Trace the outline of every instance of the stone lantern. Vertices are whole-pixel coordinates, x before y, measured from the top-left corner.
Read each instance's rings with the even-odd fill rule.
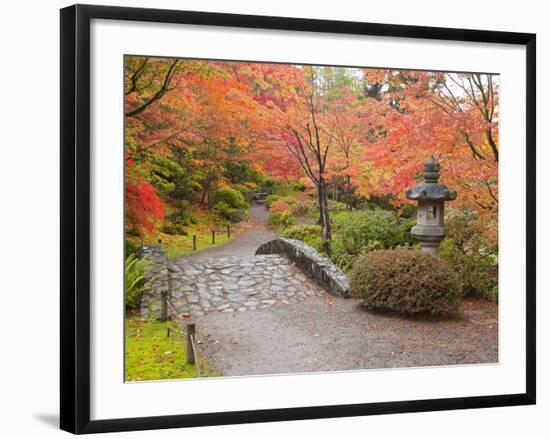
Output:
[[[445,201],[450,201],[456,199],[457,193],[448,189],[444,184],[438,182],[440,175],[440,166],[433,156],[424,164],[423,175],[425,182],[419,184],[414,188],[406,191],[407,199],[418,201],[417,219],[417,223],[411,230],[412,236],[417,239],[420,243],[422,250],[427,252],[435,256],[438,254],[438,247],[440,243],[446,235],[447,231],[444,225],[444,209]]]

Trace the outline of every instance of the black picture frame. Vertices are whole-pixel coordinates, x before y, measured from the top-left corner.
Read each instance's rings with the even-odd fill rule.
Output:
[[[536,404],[535,282],[536,246],[535,216],[536,212],[535,169],[536,149],[536,34],[352,22],[167,10],[81,5],[61,9],[61,114],[61,273],[61,350],[60,425],[62,429],[76,434],[261,422],[265,422],[412,412],[418,412]],[[290,408],[216,413],[187,414],[120,419],[90,420],[90,133],[90,23],[91,19],[122,20],[279,30],[348,34],[471,42],[512,44],[526,46],[526,144],[527,148],[526,247],[526,393],[390,402]]]

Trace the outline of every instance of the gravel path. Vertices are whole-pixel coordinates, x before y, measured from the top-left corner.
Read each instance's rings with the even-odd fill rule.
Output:
[[[212,313],[185,320],[196,321],[201,352],[214,370],[224,376],[234,376],[401,367],[489,363],[498,362],[498,338],[497,305],[485,301],[469,300],[464,303],[462,318],[440,319],[405,318],[367,312],[360,307],[357,300],[337,298],[327,295],[308,298],[292,306],[275,306],[266,310],[255,310],[242,313]]]
[[[249,210],[250,221],[255,223],[253,229],[243,234],[238,236],[230,242],[224,245],[210,248],[183,256],[176,261],[183,261],[181,262],[192,261],[222,257],[240,257],[253,256],[257,248],[262,244],[276,238],[276,234],[267,228],[266,224],[268,213],[265,206],[253,204]]]

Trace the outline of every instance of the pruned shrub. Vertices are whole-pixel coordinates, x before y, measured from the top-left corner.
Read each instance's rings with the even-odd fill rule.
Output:
[[[413,250],[397,249],[393,250],[375,250],[360,256],[354,264],[350,278],[350,293],[355,297],[363,299],[366,309],[393,311],[408,315],[423,313],[429,313],[433,315],[453,313],[457,310],[461,299],[461,287],[458,277],[445,262],[425,252]]]
[[[234,189],[228,187],[219,189],[214,193],[213,200],[213,204],[216,205],[220,203],[225,203],[229,208],[245,210],[248,208],[248,204],[245,200],[242,194],[238,191]]]
[[[240,192],[232,188],[221,188],[214,193],[213,200],[214,205],[212,210],[225,220],[234,223],[238,223],[247,219],[247,214],[248,204]]]

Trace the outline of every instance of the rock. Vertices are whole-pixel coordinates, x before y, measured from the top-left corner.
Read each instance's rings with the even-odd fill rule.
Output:
[[[271,283],[276,286],[283,287],[288,287],[288,285],[289,285],[287,281],[280,279],[272,279]]]
[[[190,303],[198,303],[199,301],[199,297],[197,295],[193,294],[189,294],[188,296],[187,294],[187,301]]]

